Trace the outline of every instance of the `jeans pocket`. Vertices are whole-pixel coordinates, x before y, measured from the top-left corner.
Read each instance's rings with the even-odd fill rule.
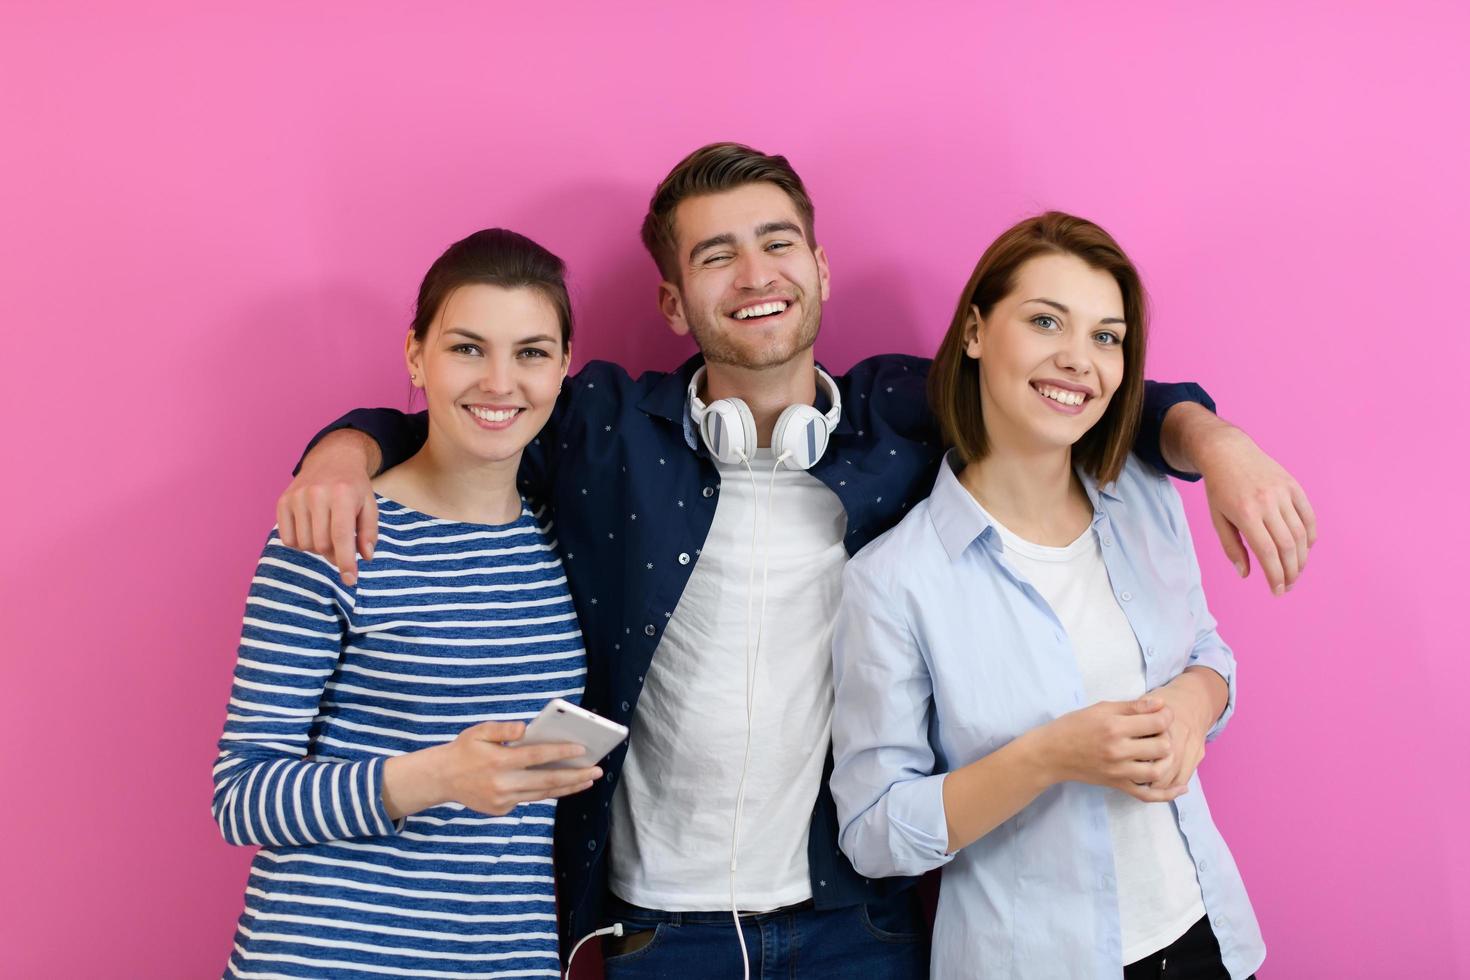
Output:
[[[864,904],[858,906],[863,927],[872,937],[882,942],[897,943],[913,943],[923,940],[921,915],[911,895],[906,894],[885,902]]]
[[[626,931],[622,937],[604,936],[602,945],[603,963],[609,965],[633,961],[649,953],[665,934],[668,926],[665,922],[647,927],[640,925]]]

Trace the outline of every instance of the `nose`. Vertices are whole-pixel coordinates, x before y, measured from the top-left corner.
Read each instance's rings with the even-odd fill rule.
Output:
[[[479,386],[480,390],[488,394],[509,394],[513,388],[512,377],[512,365],[508,359],[493,357],[486,358],[481,380]]]
[[[745,290],[760,291],[773,284],[777,278],[773,259],[762,249],[744,251],[737,261],[737,287]]]
[[[1082,376],[1092,372],[1091,339],[1085,331],[1072,330],[1056,352],[1055,362],[1060,369],[1070,374]]]

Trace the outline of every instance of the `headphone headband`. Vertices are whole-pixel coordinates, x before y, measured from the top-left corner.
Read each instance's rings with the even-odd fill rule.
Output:
[[[825,384],[832,404],[826,413],[821,413],[812,405],[799,404],[788,406],[780,415],[773,430],[772,447],[789,468],[807,470],[819,460],[841,417],[841,395],[834,379],[820,367],[814,367],[819,383]],[[691,379],[688,390],[691,417],[699,428],[703,442],[715,459],[730,464],[748,461],[756,449],[757,440],[753,416],[743,400],[735,397],[720,399],[706,406],[698,395],[707,367],[701,364]]]

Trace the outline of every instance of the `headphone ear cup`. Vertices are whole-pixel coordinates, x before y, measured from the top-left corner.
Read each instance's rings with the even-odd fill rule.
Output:
[[[789,469],[809,470],[821,457],[827,447],[830,435],[830,425],[826,416],[810,405],[797,404],[789,406],[781,413],[773,430],[772,449],[778,456],[785,455],[785,464]]]
[[[752,414],[741,399],[719,399],[708,406],[700,422],[700,431],[703,442],[714,458],[722,463],[734,464],[746,461],[754,454],[757,442],[755,424]]]

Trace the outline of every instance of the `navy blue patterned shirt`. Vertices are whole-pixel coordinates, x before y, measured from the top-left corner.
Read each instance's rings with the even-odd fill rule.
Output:
[[[568,380],[549,423],[524,454],[521,471],[522,491],[550,503],[557,520],[559,544],[588,652],[585,707],[630,727],[648,668],[711,527],[721,483],[715,465],[700,445],[687,413],[687,387],[702,358],[695,356],[673,372],[647,372],[635,379],[614,363],[592,362]],[[931,488],[944,447],[924,396],[929,360],[901,354],[865,359],[837,380],[843,411],[826,452],[809,472],[837,495],[847,513],[846,550],[850,556],[901,519]],[[606,890],[609,813],[627,748],[625,743],[602,763],[607,775],[586,792],[561,800],[556,831],[556,864],[563,948],[599,926]],[[831,770],[830,752],[811,822],[808,854],[814,904],[822,909],[852,906],[910,886],[913,878],[863,879],[839,850],[835,807],[826,784]],[[426,439],[427,416],[375,409],[354,411],[319,434],[350,427],[372,435],[382,448],[384,468],[411,457]],[[1149,383],[1136,453],[1145,461],[1169,473],[1158,446],[1163,417],[1170,407],[1184,400],[1215,407],[1203,389],[1193,384]]]

